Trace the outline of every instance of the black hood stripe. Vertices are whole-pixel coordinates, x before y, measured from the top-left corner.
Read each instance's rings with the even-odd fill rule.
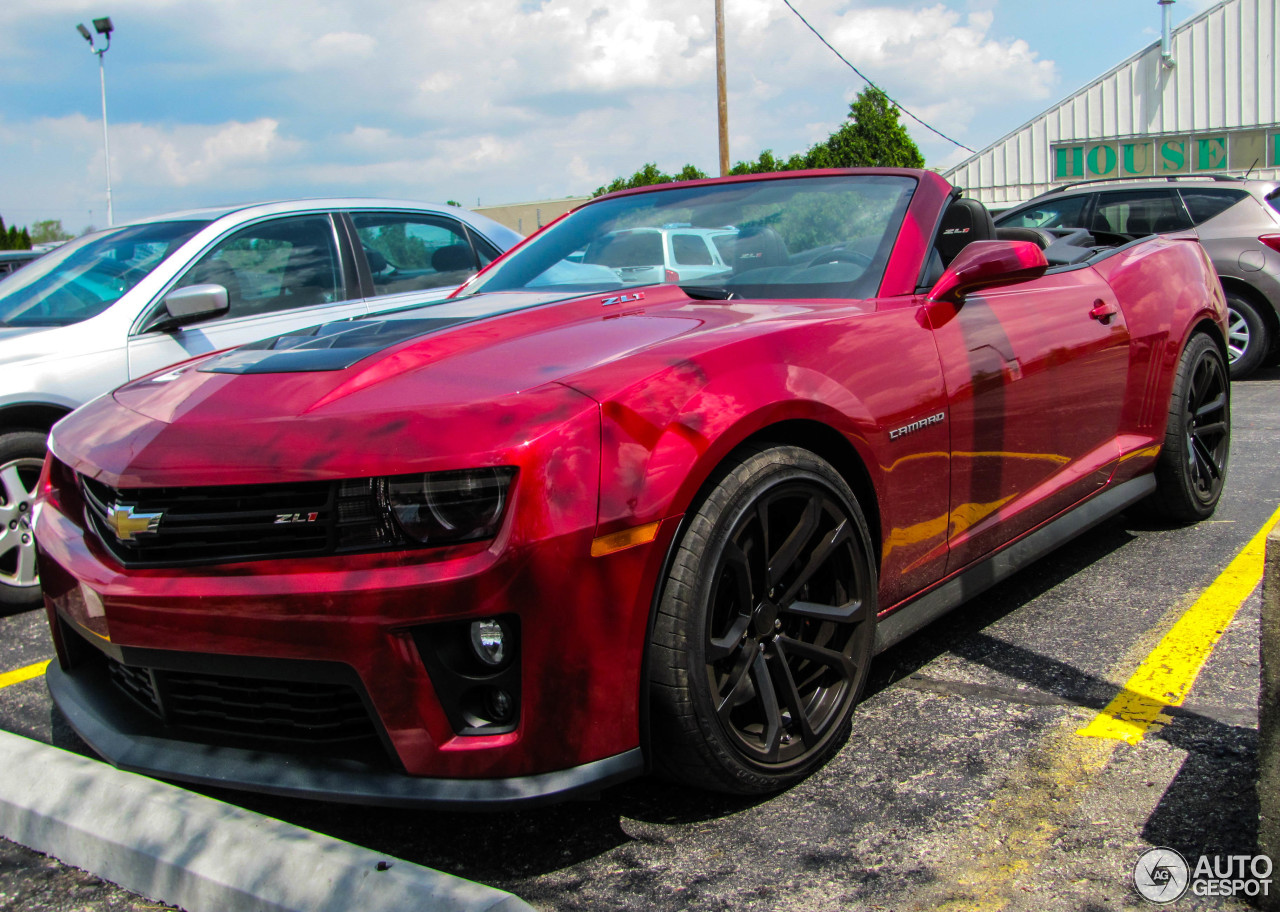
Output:
[[[467,302],[470,306],[455,309],[452,302],[413,310],[421,312],[436,308],[451,310],[462,309],[467,312],[455,316],[421,317],[400,316],[337,321],[303,329],[239,347],[206,361],[197,370],[208,373],[250,374],[336,371],[346,369],[362,359],[410,339],[435,333],[462,324],[576,298],[581,296],[558,296],[533,303],[524,295],[516,305],[502,295],[493,295],[488,307],[477,307],[478,300]]]

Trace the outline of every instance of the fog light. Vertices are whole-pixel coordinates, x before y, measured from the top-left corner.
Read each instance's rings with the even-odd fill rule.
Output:
[[[500,621],[490,619],[472,622],[470,629],[470,638],[473,650],[478,658],[488,666],[497,667],[503,663],[507,655],[506,633]]]
[[[514,701],[511,695],[505,690],[497,688],[490,688],[485,695],[486,708],[491,719],[496,723],[501,724],[510,720],[514,709]]]

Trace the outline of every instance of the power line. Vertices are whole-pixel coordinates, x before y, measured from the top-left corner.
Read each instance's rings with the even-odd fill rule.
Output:
[[[865,82],[870,86],[883,94],[896,108],[927,129],[942,138],[967,151],[976,154],[975,150],[941,132],[915,115],[894,99],[865,75],[826,40],[791,3],[790,0],[781,0],[816,37]]]

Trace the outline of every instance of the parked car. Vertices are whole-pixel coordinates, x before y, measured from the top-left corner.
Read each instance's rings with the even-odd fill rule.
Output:
[[[581,257],[570,256],[569,261],[611,268],[625,284],[648,284],[685,281],[728,272],[733,268],[725,260],[722,250],[733,243],[738,231],[731,228],[703,229],[683,225],[619,229],[592,241]]]
[[[8,250],[0,252],[0,278],[21,268],[42,255],[43,251],[27,250]]]
[[[0,609],[33,606],[41,601],[28,516],[50,426],[72,409],[122,383],[177,361],[321,322],[362,316],[415,303],[442,300],[467,278],[520,239],[516,233],[480,215],[454,207],[384,200],[331,199],[283,202],[176,213],[119,226],[70,241],[0,282],[0,515],[9,527],[0,531]]]
[[[78,733],[112,764],[168,778],[364,804],[495,807],[593,790],[651,769],[701,788],[769,793],[810,774],[841,746],[873,655],[1097,522],[1140,502],[1181,523],[1210,517],[1221,494],[1231,439],[1223,293],[1205,251],[1193,238],[1157,237],[1113,249],[1081,244],[1085,231],[1038,243],[998,239],[989,213],[928,170],[857,169],[735,177],[626,191],[594,200],[524,243],[440,305],[298,331],[151,374],[91,403],[54,427],[35,522],[56,659],[45,676],[54,701]],[[734,226],[733,271],[690,282],[635,285],[571,256],[612,232],[676,222]]]
[[[1069,184],[1041,195],[994,218],[999,228],[1023,227],[1048,229],[1085,228],[1104,240],[1131,239],[1157,233],[1194,229],[1208,252],[1225,290],[1229,312],[1229,359],[1232,378],[1246,377],[1260,366],[1280,360],[1280,182],[1188,174],[1174,178],[1116,181],[1107,180]]]

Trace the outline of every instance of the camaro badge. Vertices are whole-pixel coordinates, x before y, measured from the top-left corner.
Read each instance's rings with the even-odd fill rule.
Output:
[[[120,542],[134,541],[137,534],[157,532],[164,512],[146,513],[136,513],[133,506],[116,504],[108,511],[105,521]]]
[[[945,420],[945,412],[940,412],[902,427],[895,429],[889,431],[889,439],[896,439],[910,433],[924,428],[933,424],[939,423]]]

